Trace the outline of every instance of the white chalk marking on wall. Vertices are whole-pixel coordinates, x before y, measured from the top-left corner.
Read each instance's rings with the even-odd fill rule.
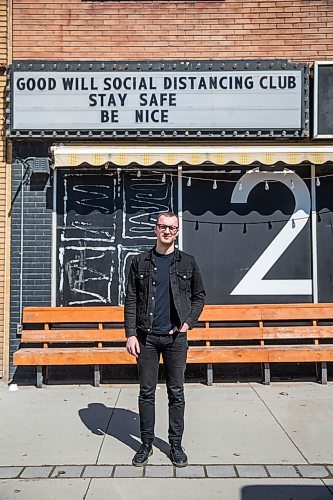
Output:
[[[124,208],[123,227],[122,235],[124,239],[156,239],[153,230],[158,213],[172,209],[173,209],[173,181],[171,176],[167,176],[166,181],[162,182],[160,175],[142,172],[140,179],[136,177],[131,172],[129,175],[130,181],[123,190],[123,204]],[[130,210],[138,210],[141,212],[136,215],[129,215]],[[130,191],[134,191],[134,195],[130,195]],[[164,189],[161,194],[161,187]],[[149,219],[153,219],[152,223]]]
[[[68,246],[65,250],[70,250],[79,251],[81,254],[79,258],[70,259],[66,264],[68,280],[70,291],[81,294],[85,296],[87,295],[95,297],[95,299],[81,299],[69,302],[70,305],[77,304],[84,304],[88,302],[94,302],[111,303],[111,284],[114,272],[114,267],[111,263],[109,267],[110,270],[108,274],[86,265],[87,261],[94,261],[98,259],[102,259],[106,257],[106,252],[115,252],[115,247],[111,246],[107,247],[93,247]],[[106,281],[107,292],[104,296],[99,293],[90,290],[86,288],[82,288],[82,284],[89,284],[90,283]],[[86,257],[86,251],[99,252],[97,255]],[[112,253],[111,254],[111,261],[112,259]],[[86,276],[90,274],[92,276]]]
[[[101,204],[95,204],[99,200],[105,200],[109,199],[109,195],[98,190],[99,189],[110,189],[110,186],[101,184],[102,185],[88,184],[78,184],[73,186],[73,191],[81,193],[88,195],[88,196],[74,201],[79,205],[85,206],[89,208],[95,208],[105,212],[103,213],[110,213],[110,208],[106,207]],[[88,189],[93,188],[94,190]]]
[[[67,208],[68,194],[67,190],[68,188],[68,184],[66,176],[64,176],[64,194],[63,198],[64,208],[63,212],[64,214],[64,226],[68,225],[67,224],[67,214],[68,216]]]
[[[103,227],[98,227],[98,229],[92,229],[91,227],[92,223],[79,220],[74,220],[66,229],[67,231],[76,230],[80,231],[94,235],[101,235],[99,234],[105,235],[105,238],[95,238],[99,241],[111,242],[115,241],[115,234],[112,235],[108,230],[101,228]],[[69,237],[64,237],[63,241],[68,241],[81,240],[83,237],[86,241],[87,237],[82,235],[81,235],[80,236],[68,238]],[[113,221],[113,227],[115,230],[115,224]]]
[[[124,301],[126,293],[126,277],[127,263],[129,258],[139,254],[152,247],[149,245],[142,245],[130,247],[119,244],[117,245],[118,253],[118,275],[119,279],[118,286],[118,305],[124,305]]]
[[[64,254],[65,250],[63,246],[59,246],[59,254],[58,252],[59,257],[60,275],[59,286],[59,290],[61,294],[63,293],[64,281]]]
[[[74,293],[83,294],[86,298],[69,302],[70,305],[77,304],[84,304],[90,302],[101,303],[111,303],[111,285],[114,273],[114,266],[109,264],[107,274],[99,271],[93,266],[86,265],[90,260],[91,264],[98,259],[104,259],[108,252],[112,252],[110,257],[112,263],[112,253],[116,248],[110,245],[115,239],[115,215],[111,226],[114,234],[110,234],[110,227],[104,228],[91,228],[91,222],[79,220],[80,214],[76,213],[75,218],[68,226],[68,177],[76,178],[85,174],[64,174],[64,226],[60,234],[59,259],[59,292],[63,301],[64,287],[64,273],[67,272],[69,291]],[[102,214],[111,214],[115,213],[114,198],[115,182],[110,185],[104,184],[74,184],[71,190],[84,195],[79,199],[74,201],[78,204],[94,210],[98,209]],[[105,296],[93,291],[89,290],[89,284],[104,281],[107,285]],[[66,255],[71,251],[79,252],[80,257],[67,260]],[[83,234],[77,236],[71,236],[76,229]],[[87,252],[97,252],[97,254],[87,257]],[[72,241],[76,242],[76,246],[64,244]],[[106,201],[111,200],[110,206],[105,206]],[[94,296],[94,299],[87,299],[86,295]],[[112,190],[112,194],[104,193],[105,189],[109,191]],[[102,246],[101,243],[107,244]]]
[[[82,294],[82,299],[72,300],[68,304],[111,303],[111,287],[117,270],[118,282],[118,303],[123,305],[126,285],[126,272],[130,258],[147,249],[152,245],[135,245],[135,239],[154,240],[155,236],[153,231],[158,212],[173,209],[173,182],[171,177],[167,176],[166,182],[162,182],[162,175],[150,173],[143,173],[144,178],[137,179],[136,173],[132,173],[128,183],[128,171],[122,175],[118,172],[113,177],[112,185],[113,193],[109,197],[105,192],[105,188],[110,189],[105,183],[96,184],[75,183],[76,176],[90,175],[86,174],[69,173],[64,175],[65,194],[64,198],[64,225],[61,229],[59,251],[59,289],[62,303],[66,297],[71,298],[71,293]],[[75,179],[71,184],[71,190],[80,194],[83,198],[74,200],[79,205],[87,207],[93,211],[97,209],[101,211],[103,215],[114,214],[112,227],[91,227],[92,222],[85,220],[80,220],[80,214],[75,212],[73,221],[68,222],[68,192],[69,188],[67,175]],[[117,245],[118,260],[116,270],[114,264],[116,247],[109,245],[116,240],[116,220],[118,216],[116,211],[115,200],[119,193],[119,188],[123,190],[122,232],[124,238],[130,239],[133,245],[129,247]],[[97,260],[107,258],[105,272],[100,271],[94,264]],[[105,295],[93,288],[98,282],[107,284],[107,290]],[[134,215],[127,214],[127,210],[140,212]],[[72,259],[70,252],[76,252]],[[68,279],[64,280],[66,271]],[[69,289],[64,292],[65,285]],[[89,256],[92,251],[95,256]],[[110,199],[109,208],[107,198]]]

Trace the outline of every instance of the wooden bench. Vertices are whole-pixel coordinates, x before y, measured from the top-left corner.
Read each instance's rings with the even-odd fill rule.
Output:
[[[202,363],[207,365],[207,382],[210,386],[213,381],[213,364],[218,363],[261,363],[263,368],[263,380],[265,384],[270,384],[270,363],[295,363],[312,362],[321,367],[320,379],[323,384],[327,384],[327,362],[333,361],[333,304],[274,304],[272,305],[239,305],[205,306],[196,327],[188,332],[189,346],[187,363]],[[94,365],[94,385],[99,386],[101,375],[101,365],[122,365],[135,363],[135,359],[126,352],[122,307],[26,307],[23,313],[21,345],[18,351],[14,353],[14,365],[37,366],[37,387],[41,387],[43,382],[43,370],[47,377],[47,367],[54,365]]]

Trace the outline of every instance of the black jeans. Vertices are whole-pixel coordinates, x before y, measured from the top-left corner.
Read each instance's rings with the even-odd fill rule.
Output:
[[[154,439],[155,415],[155,395],[158,378],[158,373],[160,354],[162,354],[165,370],[167,391],[169,406],[169,428],[168,435],[170,444],[181,444],[182,437],[184,429],[184,412],[185,408],[184,389],[184,376],[186,365],[186,359],[188,346],[186,333],[176,332],[174,334],[162,336],[154,335],[138,335],[140,347],[140,353],[138,357],[137,362],[140,386],[139,401],[140,426],[141,438],[142,442],[148,443],[152,443]]]

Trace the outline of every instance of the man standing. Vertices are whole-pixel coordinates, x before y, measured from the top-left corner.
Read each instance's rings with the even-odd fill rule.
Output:
[[[138,373],[140,386],[139,399],[140,428],[142,444],[132,460],[133,466],[144,466],[153,452],[155,417],[155,394],[158,377],[159,360],[162,353],[165,370],[169,407],[169,426],[168,435],[171,448],[170,457],[173,464],[179,468],[188,465],[187,457],[181,445],[184,428],[184,378],[188,345],[187,340],[187,330],[193,326],[199,317],[204,305],[205,293],[199,269],[194,257],[175,248],[175,243],[179,230],[177,214],[171,212],[159,213],[155,228],[157,239],[155,247],[148,251],[134,257],[130,269],[127,285],[125,305],[125,326],[128,352],[137,358]]]

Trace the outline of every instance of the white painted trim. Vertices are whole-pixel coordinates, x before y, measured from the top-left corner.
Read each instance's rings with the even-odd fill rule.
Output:
[[[179,227],[178,246],[179,250],[183,250],[183,205],[182,180],[183,182],[182,175],[182,166],[178,164],[178,209]]]
[[[52,219],[52,238],[51,261],[51,305],[52,307],[56,306],[57,279],[57,169],[54,169],[53,178],[53,196]]]
[[[316,201],[316,169],[315,165],[311,165],[311,228],[312,250],[312,272],[313,294],[313,302],[318,304],[318,265],[317,242],[317,224]]]
[[[314,67],[314,81],[313,102],[313,107],[314,113],[313,117],[314,125],[313,132],[313,136],[315,139],[318,135],[318,66],[319,62],[315,62]]]
[[[333,66],[333,61],[316,61],[314,64],[314,81],[313,104],[314,113],[313,120],[314,124],[313,133],[313,139],[333,139],[333,134],[323,134],[319,135],[318,132],[318,76],[318,72],[319,66],[324,66],[329,65]]]
[[[69,145],[67,146],[64,145],[60,146],[51,146],[52,155],[76,154],[80,155],[91,154],[152,154],[171,154],[221,153],[233,153],[237,154],[248,153],[333,153],[333,146],[329,146],[325,145],[321,146],[298,146],[294,145],[284,146],[273,146],[275,145],[259,146],[244,145],[234,146],[129,146],[125,145],[117,146],[102,146],[98,145],[92,146],[87,146],[81,145],[75,146]],[[151,168],[151,165],[146,166]]]

